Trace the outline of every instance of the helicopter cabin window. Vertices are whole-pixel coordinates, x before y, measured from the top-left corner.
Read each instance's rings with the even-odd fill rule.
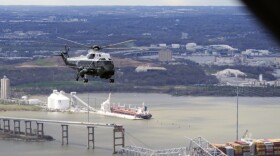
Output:
[[[96,54],[90,54],[89,56],[88,54],[88,59],[94,59],[95,55]]]

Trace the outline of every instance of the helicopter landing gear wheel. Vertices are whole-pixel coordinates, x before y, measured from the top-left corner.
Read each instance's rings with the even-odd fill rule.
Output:
[[[88,83],[88,79],[85,78],[84,81],[84,83]]]
[[[114,79],[110,79],[110,83],[114,83]]]

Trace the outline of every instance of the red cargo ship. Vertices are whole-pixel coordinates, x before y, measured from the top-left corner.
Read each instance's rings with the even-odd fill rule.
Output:
[[[133,108],[127,108],[129,109],[122,107],[111,107],[110,109],[112,113],[115,113],[129,115],[134,116],[138,118],[147,119],[149,119],[153,116],[148,112],[147,107],[146,105],[145,107],[144,103],[142,107],[135,108],[137,109]]]

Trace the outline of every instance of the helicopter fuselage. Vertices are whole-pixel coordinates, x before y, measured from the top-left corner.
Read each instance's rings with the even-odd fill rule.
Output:
[[[112,59],[110,58],[110,54],[92,51],[88,51],[90,52],[85,56],[83,55],[76,57],[67,57],[69,58],[64,57],[63,59],[66,65],[72,68],[77,70],[77,81],[79,77],[85,78],[86,75],[97,76],[101,77],[99,78],[111,79],[115,72],[114,65]]]
[[[110,79],[111,84],[115,80],[111,77],[114,75],[115,71],[113,62],[111,58],[110,59],[110,54],[104,53],[99,51],[103,49],[112,49],[112,47],[118,46],[129,43],[134,42],[134,40],[130,40],[113,44],[108,45],[106,46],[102,46],[96,45],[90,46],[74,41],[66,39],[61,37],[56,37],[58,38],[81,46],[86,47],[89,49],[88,54],[85,56],[73,57],[69,57],[68,53],[70,49],[71,48],[66,45],[65,46],[65,51],[60,54],[55,56],[61,56],[65,64],[71,68],[77,70],[77,75],[76,80],[78,81],[80,76],[81,77],[83,78],[85,83],[88,82],[87,75],[97,76],[101,78]]]

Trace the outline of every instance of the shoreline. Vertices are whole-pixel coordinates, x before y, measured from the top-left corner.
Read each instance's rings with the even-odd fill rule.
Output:
[[[6,104],[0,103],[0,112],[15,111],[41,111],[44,109],[40,107],[38,106],[30,105],[26,105],[10,104]]]

